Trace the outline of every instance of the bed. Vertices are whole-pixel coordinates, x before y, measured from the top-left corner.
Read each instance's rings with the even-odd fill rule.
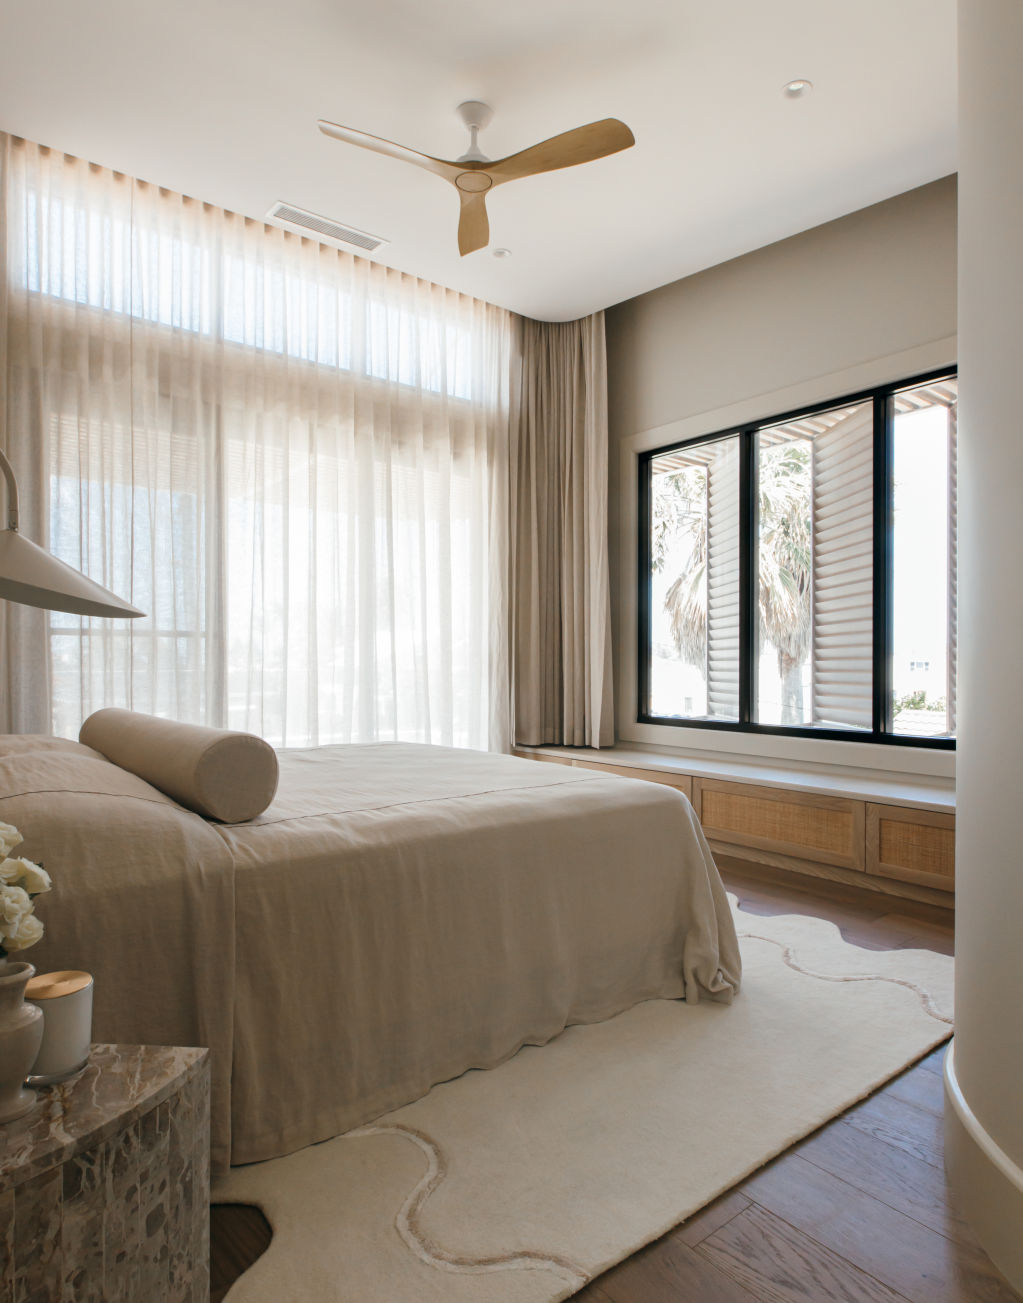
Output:
[[[230,826],[202,818],[84,745],[52,737],[0,737],[0,820],[15,824],[26,837],[21,853],[47,865],[55,890],[38,904],[47,935],[27,956],[38,969],[84,967],[96,976],[94,1039],[125,1042],[209,1045],[213,1061],[213,1159],[217,1168],[274,1157],[346,1130],[422,1095],[436,1082],[504,1061],[525,1044],[543,1044],[570,1024],[603,1020],[647,998],[729,1001],[739,985],[740,961],[727,900],[692,808],[681,794],[662,785],[487,753],[397,742],[281,752],[278,793],[262,816]]]

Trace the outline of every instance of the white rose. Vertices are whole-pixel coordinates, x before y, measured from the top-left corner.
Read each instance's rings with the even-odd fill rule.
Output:
[[[32,912],[23,915],[13,928],[8,928],[3,939],[4,948],[8,950],[22,950],[33,945],[41,939],[44,929],[39,919]]]
[[[20,886],[3,883],[0,887],[0,931],[13,925],[17,925],[26,914],[31,914],[33,907],[28,893]]]
[[[23,858],[9,858],[0,863],[0,881],[12,885],[19,885],[32,896],[48,892],[53,884],[47,872],[33,862]]]
[[[23,841],[23,837],[13,825],[0,821],[0,857],[6,857],[10,854],[11,850]]]

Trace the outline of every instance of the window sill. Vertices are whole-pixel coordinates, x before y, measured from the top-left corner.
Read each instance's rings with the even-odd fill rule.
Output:
[[[813,763],[795,764],[774,759],[758,760],[745,755],[674,748],[651,748],[622,742],[612,748],[536,747],[515,746],[515,752],[565,759],[581,759],[588,763],[649,770],[798,791],[949,813],[955,812],[955,778]]]

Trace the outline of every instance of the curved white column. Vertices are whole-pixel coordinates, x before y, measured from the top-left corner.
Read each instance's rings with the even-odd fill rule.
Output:
[[[956,1198],[995,1263],[1018,1290],[1023,1288],[1023,827],[1020,816],[1023,777],[1023,398],[1019,378],[1023,364],[1023,84],[1018,71],[1023,42],[1023,4],[1018,0],[960,0],[959,353],[960,372],[959,513],[959,684],[960,726],[957,769],[957,933],[956,1042],[946,1070],[947,1164]]]

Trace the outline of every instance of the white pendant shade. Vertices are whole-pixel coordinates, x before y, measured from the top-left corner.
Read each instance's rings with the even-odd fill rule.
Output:
[[[18,531],[19,517],[18,487],[13,469],[4,451],[0,448],[0,474],[7,483],[7,528],[0,533],[0,598],[23,604],[80,615],[107,617],[137,617],[145,614],[22,536]]]
[[[0,532],[0,598],[29,605],[86,616],[119,617],[137,617],[145,614],[56,558],[11,528]]]

